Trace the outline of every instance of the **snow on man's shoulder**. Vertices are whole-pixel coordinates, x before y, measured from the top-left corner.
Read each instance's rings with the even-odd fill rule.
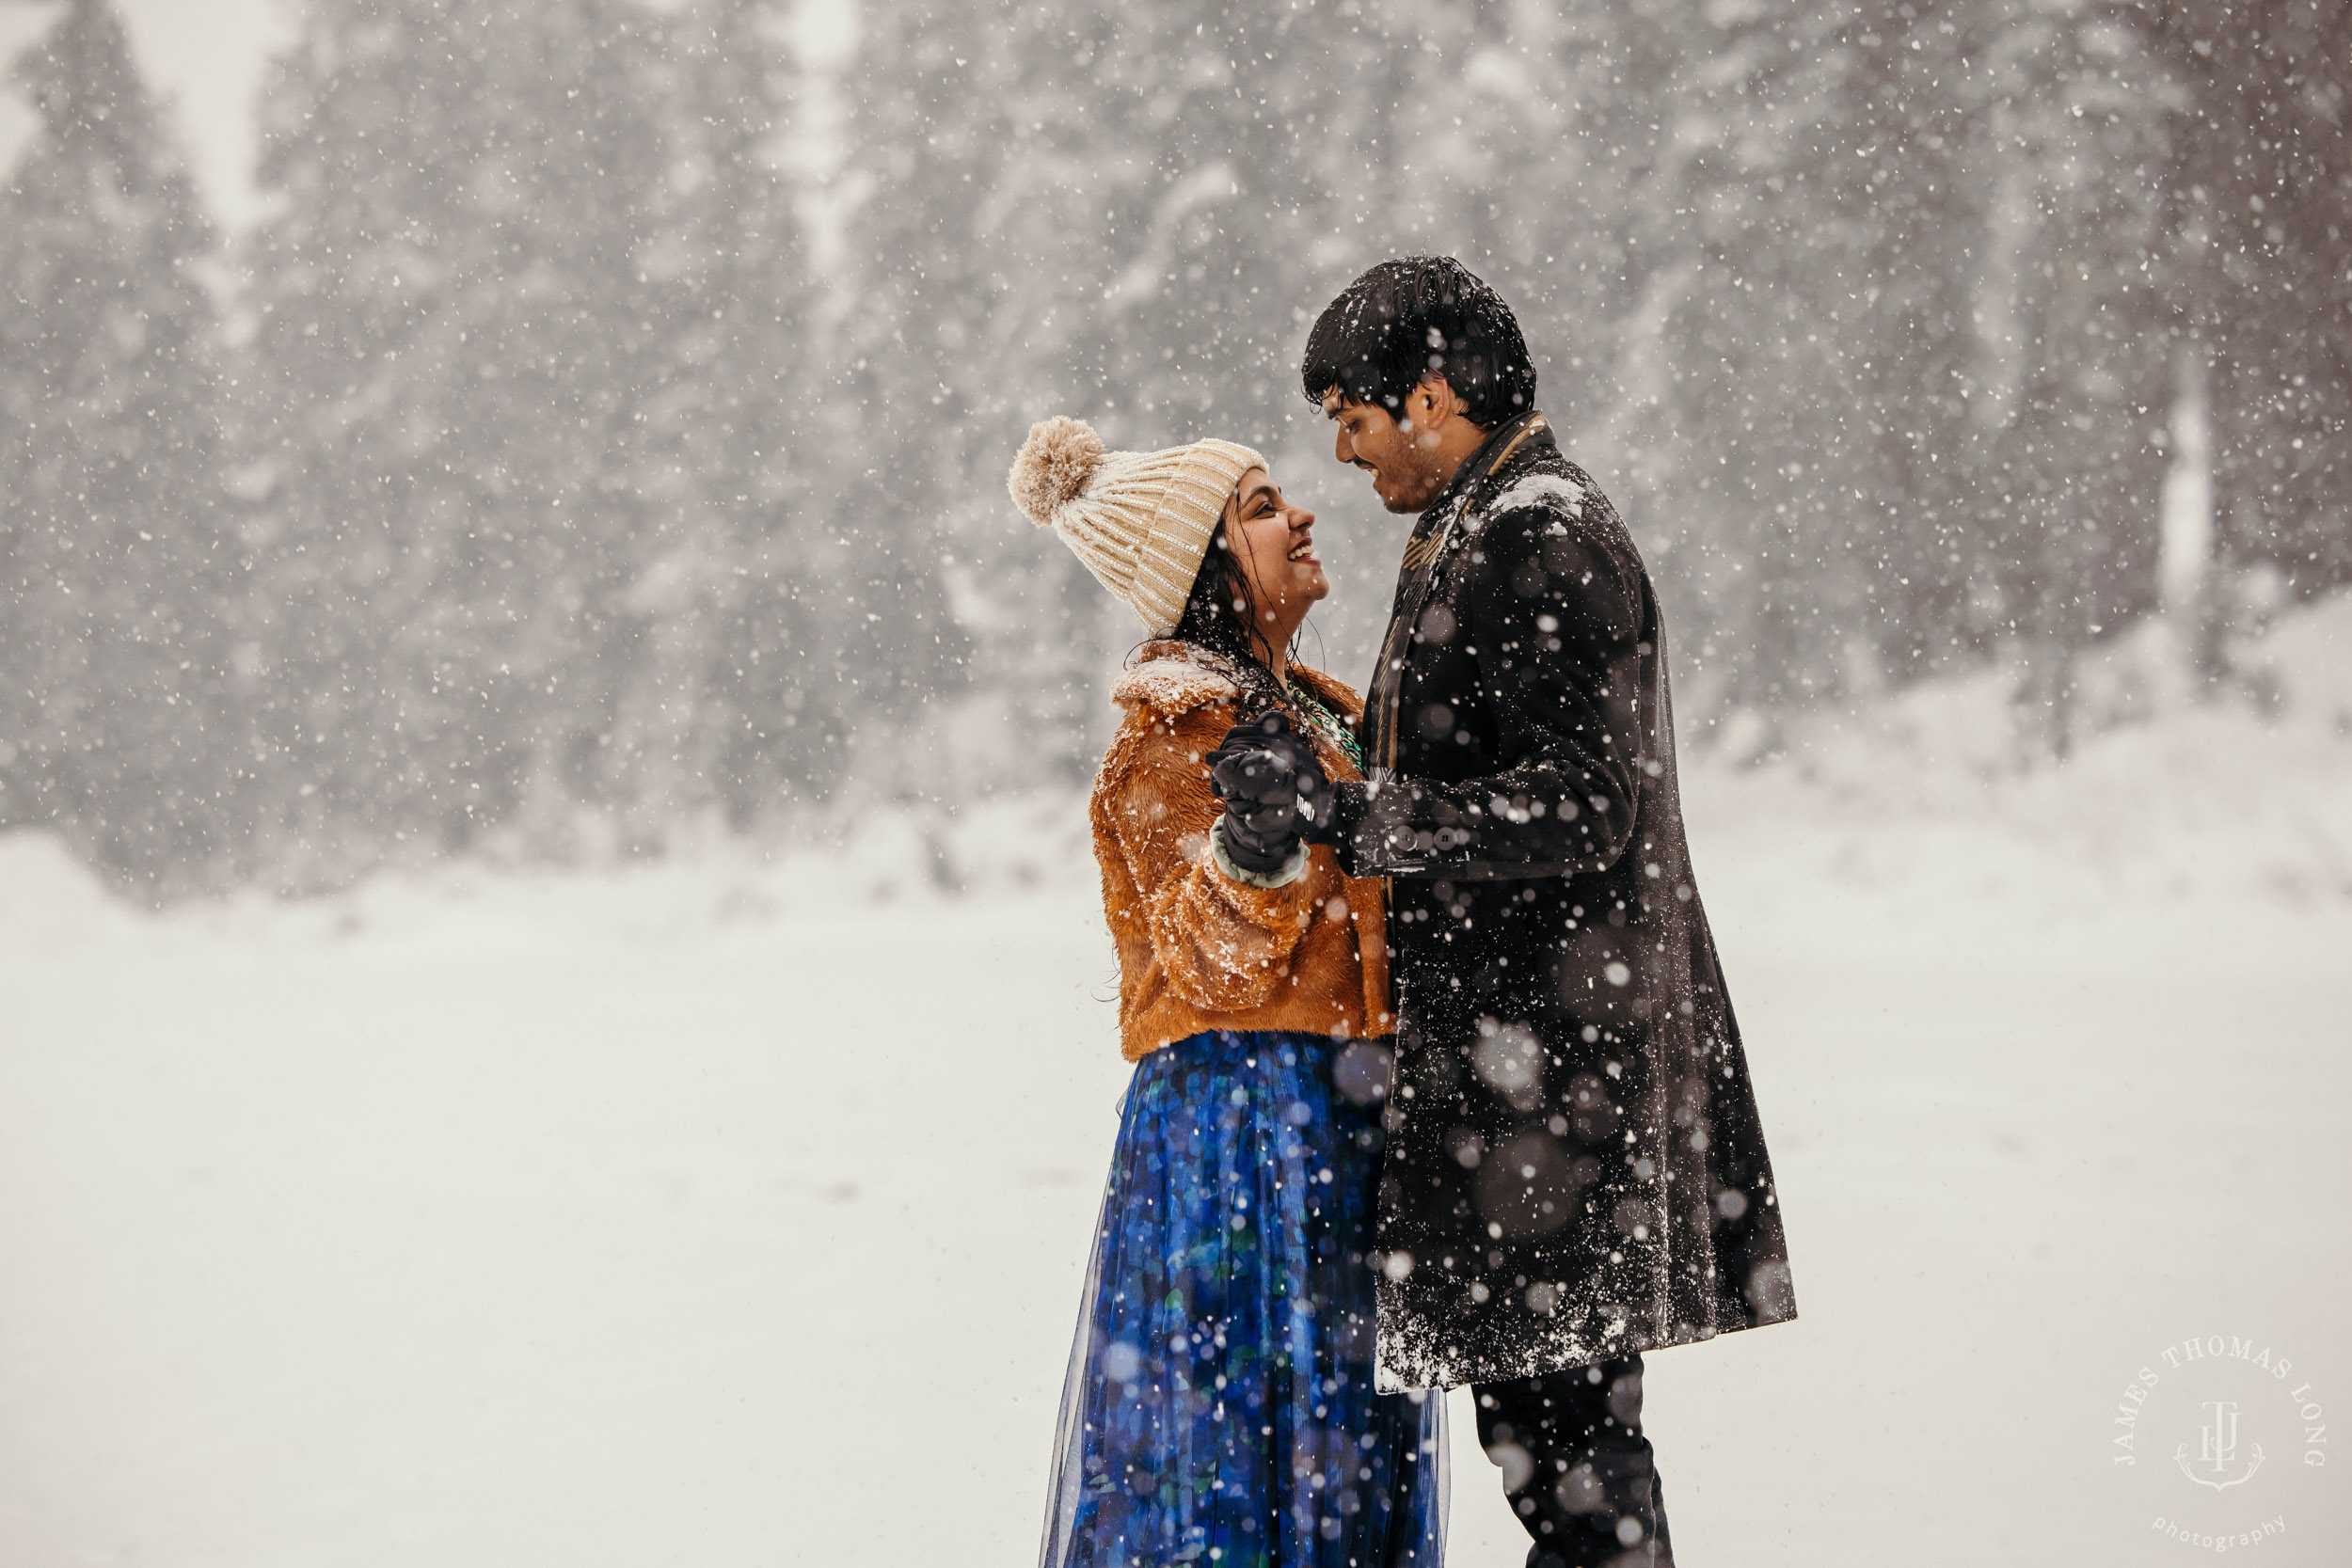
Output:
[[[1566,520],[1582,520],[1589,494],[1583,484],[1564,476],[1547,473],[1535,473],[1518,479],[1483,510],[1491,517],[1518,511],[1541,510],[1552,515],[1552,528],[1565,534]]]

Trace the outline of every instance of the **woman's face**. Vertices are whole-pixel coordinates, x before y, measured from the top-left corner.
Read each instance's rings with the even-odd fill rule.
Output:
[[[1303,621],[1310,607],[1328,594],[1329,583],[1312,546],[1313,514],[1287,503],[1263,467],[1254,467],[1244,473],[1225,508],[1225,531],[1251,584],[1262,624],[1256,628],[1273,649],[1285,645]]]

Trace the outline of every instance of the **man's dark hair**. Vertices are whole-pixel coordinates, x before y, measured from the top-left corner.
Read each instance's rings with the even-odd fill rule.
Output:
[[[1451,257],[1415,257],[1383,262],[1359,277],[1327,308],[1311,331],[1302,361],[1302,386],[1307,400],[1318,405],[1334,387],[1345,402],[1372,404],[1395,415],[1413,388],[1425,377],[1439,376],[1464,401],[1470,422],[1488,431],[1534,407],[1537,377],[1514,314],[1496,292]]]

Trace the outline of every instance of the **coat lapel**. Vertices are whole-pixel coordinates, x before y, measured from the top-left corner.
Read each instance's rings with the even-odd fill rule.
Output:
[[[1404,551],[1392,615],[1365,699],[1362,736],[1366,776],[1376,787],[1391,776],[1395,762],[1405,658],[1433,585],[1436,567],[1486,484],[1530,438],[1549,428],[1541,412],[1534,412],[1498,429],[1468,460],[1417,523]]]

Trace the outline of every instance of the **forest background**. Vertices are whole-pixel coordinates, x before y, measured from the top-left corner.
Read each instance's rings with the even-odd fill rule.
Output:
[[[1295,370],[1313,311],[1364,265],[1415,249],[1455,253],[1514,302],[1540,361],[1541,404],[1630,520],[1668,605],[1685,746],[1769,759],[1792,721],[1962,671],[2003,672],[2020,765],[2061,755],[2133,705],[2083,684],[2091,656],[2156,626],[2175,676],[2216,701],[2264,701],[2232,640],[2352,575],[2352,0],[1771,5],[1743,0],[1012,6],[866,0],[828,33],[755,0],[546,0],[529,7],[320,0],[294,8],[261,99],[255,220],[226,234],[208,216],[108,0],[36,5],[11,82],[30,119],[0,176],[0,828],[47,825],[121,887],[154,902],[239,885],[310,892],[444,854],[585,863],[681,850],[732,833],[799,842],[886,802],[918,816],[1084,780],[1107,719],[1104,679],[1136,637],[1073,561],[1016,518],[1001,476],[1031,420],[1078,413],[1122,447],[1218,435],[1260,444],[1322,513],[1341,584],[1310,657],[1359,680],[1387,601],[1395,528],[1337,467]]]

